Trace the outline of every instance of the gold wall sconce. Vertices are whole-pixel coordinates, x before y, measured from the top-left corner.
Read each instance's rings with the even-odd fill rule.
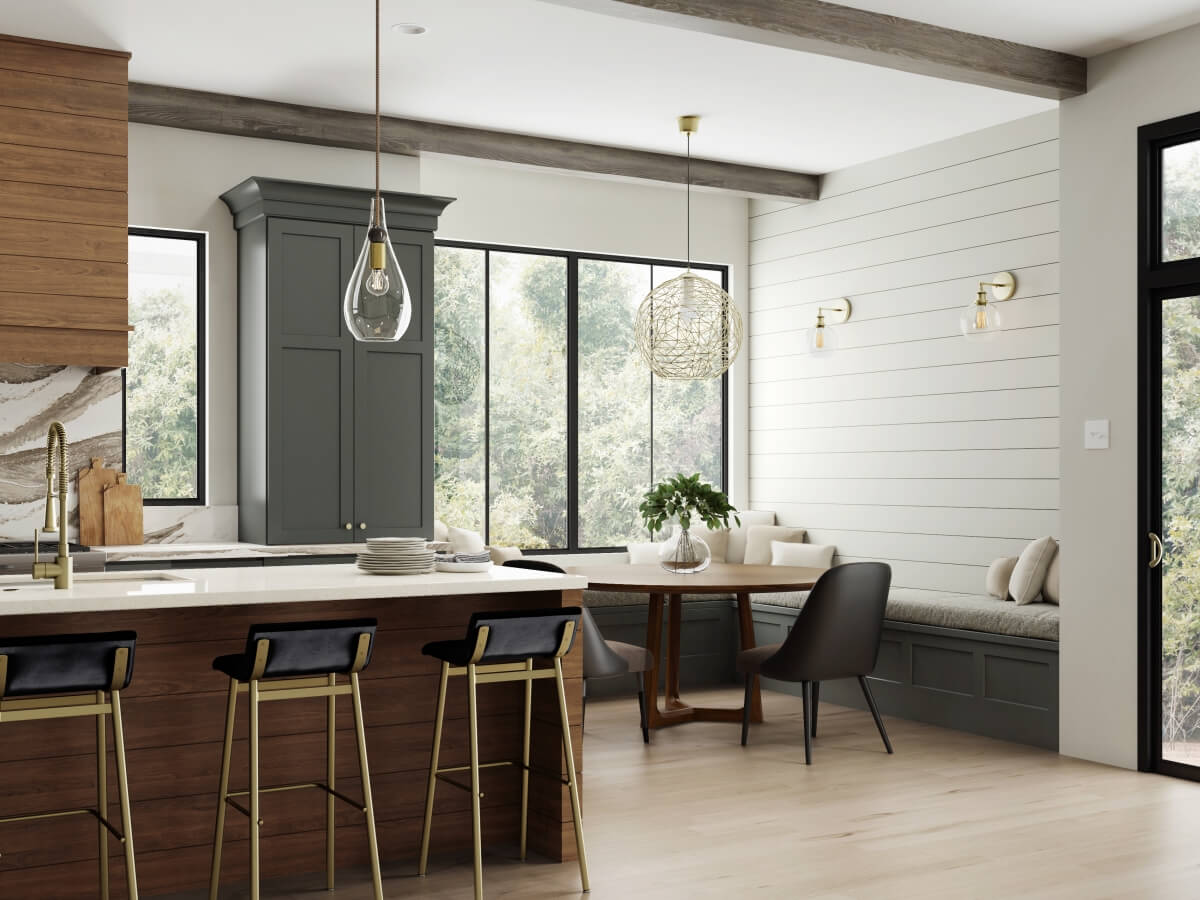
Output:
[[[828,324],[842,324],[850,319],[852,308],[850,299],[844,298],[818,308],[815,325],[807,331],[805,339],[805,352],[812,354],[822,354],[837,349],[838,339],[836,330],[827,327],[827,316],[831,320]]]
[[[1016,287],[1016,278],[1012,272],[1002,272],[979,284],[976,298],[960,315],[960,329],[967,338],[982,338],[989,337],[1001,330],[1001,319],[993,303],[989,303],[988,296],[989,290],[994,301],[1007,301],[1015,295]]]

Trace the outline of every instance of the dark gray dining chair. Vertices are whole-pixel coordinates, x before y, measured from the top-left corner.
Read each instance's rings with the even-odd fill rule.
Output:
[[[849,677],[857,678],[887,752],[894,752],[866,677],[874,670],[878,656],[891,578],[891,566],[880,562],[860,562],[837,566],[824,573],[813,587],[791,631],[783,642],[742,651],[737,658],[737,670],[745,676],[745,699],[743,713],[741,743],[746,746],[749,731],[752,691],[755,675],[802,685],[805,750],[806,764],[812,763],[811,739],[815,738],[820,682]]]
[[[649,744],[648,723],[642,674],[652,669],[654,662],[652,654],[646,648],[626,643],[604,639],[602,634],[588,608],[582,606],[583,630],[583,718],[585,722],[586,712],[587,684],[589,680],[627,675],[633,675],[637,688],[643,742]],[[540,560],[526,559],[515,559],[504,562],[504,566],[565,574],[565,570],[555,564]]]

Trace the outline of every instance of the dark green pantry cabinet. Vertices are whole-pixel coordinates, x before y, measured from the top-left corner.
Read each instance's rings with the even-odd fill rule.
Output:
[[[239,310],[239,532],[242,540],[269,544],[356,542],[375,535],[431,536],[433,516],[433,232],[449,198],[384,192],[389,232],[412,297],[413,313],[408,332],[399,343],[358,343],[347,333],[342,314],[342,297],[365,235],[372,191],[254,177],[223,193],[238,232]]]

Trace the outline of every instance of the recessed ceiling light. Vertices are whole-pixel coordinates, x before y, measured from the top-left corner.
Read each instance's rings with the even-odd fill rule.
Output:
[[[413,23],[396,23],[391,26],[393,31],[405,35],[421,35],[426,33],[427,27]]]

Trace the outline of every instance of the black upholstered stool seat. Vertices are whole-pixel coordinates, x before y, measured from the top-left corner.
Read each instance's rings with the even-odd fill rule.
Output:
[[[374,811],[368,765],[360,689],[358,675],[370,662],[377,630],[377,619],[353,619],[252,625],[243,652],[214,658],[212,668],[230,678],[209,896],[216,899],[219,888],[225,815],[228,806],[248,816],[250,823],[250,900],[259,900],[260,860],[260,793],[315,787],[326,794],[326,888],[334,891],[335,800],[346,802],[365,816],[375,900],[383,899]],[[326,697],[326,781],[264,787],[259,784],[259,707],[262,702]],[[351,695],[363,801],[358,802],[335,789],[336,697]],[[234,740],[237,697],[242,691],[249,694],[249,791],[229,791],[230,764]],[[350,684],[338,683],[338,676],[347,676]],[[248,797],[248,804],[242,805],[237,798]]]
[[[131,631],[116,632],[9,639],[0,638],[0,656],[7,657],[7,678],[0,688],[0,697],[16,697],[96,691],[123,690],[131,682],[136,633]],[[128,656],[122,683],[112,685],[117,648],[127,649]]]
[[[257,625],[250,628],[244,653],[219,656],[213,660],[213,669],[242,682],[251,680],[259,640],[270,640],[268,659],[261,678],[298,677],[333,674],[348,674],[355,665],[359,639],[362,634],[370,634],[372,647],[378,623],[376,619],[354,619],[323,622],[309,622]],[[370,650],[361,667],[365,668],[370,659]]]
[[[422,877],[427,869],[436,784],[440,778],[462,788],[466,786],[453,777],[464,767],[441,767],[439,763],[448,681],[451,676],[466,676],[467,688],[470,770],[469,790],[472,800],[474,867],[474,898],[482,900],[482,843],[480,769],[512,764],[520,770],[522,782],[520,857],[525,860],[527,846],[529,775],[538,771],[531,767],[531,725],[533,681],[544,679],[555,680],[567,777],[563,780],[558,772],[542,772],[568,787],[583,891],[589,891],[585,845],[563,677],[562,660],[572,648],[583,611],[579,606],[544,609],[498,611],[473,614],[464,639],[430,642],[423,647],[422,653],[442,663],[418,869]],[[523,682],[525,691],[522,759],[485,762],[479,760],[477,687],[478,683]],[[533,667],[535,658],[551,662],[550,666]]]
[[[102,900],[109,898],[109,835],[115,836],[122,843],[127,898],[137,900],[138,894],[120,694],[131,682],[137,635],[132,630],[102,633],[66,634],[0,640],[0,730],[7,732],[11,724],[40,720],[85,717],[96,719],[96,803],[95,807],[0,816],[0,824],[21,822],[53,816],[90,815],[97,821],[97,853]],[[119,827],[109,819],[107,724],[111,714],[120,817]]]

